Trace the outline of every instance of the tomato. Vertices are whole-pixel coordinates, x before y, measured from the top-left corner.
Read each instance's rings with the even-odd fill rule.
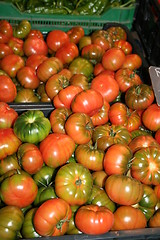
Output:
[[[102,58],[102,64],[105,69],[113,71],[116,71],[121,68],[123,64],[125,61],[126,56],[122,49],[118,48],[114,48],[116,47],[110,49],[105,52]]]
[[[108,35],[109,34],[111,37],[113,42],[115,43],[117,41],[122,40],[126,40],[127,38],[127,34],[124,28],[120,26],[111,26],[109,27],[108,27],[106,31]]]
[[[17,74],[17,78],[20,83],[23,86],[21,87],[33,89],[39,88],[38,87],[40,83],[40,81],[37,76],[33,68],[28,66],[26,66],[22,67],[22,68],[18,70]]]
[[[13,33],[14,37],[16,37],[22,39],[26,38],[29,33],[31,29],[31,25],[29,21],[27,20],[21,20],[18,25],[14,26],[13,29]]]
[[[66,32],[69,37],[71,43],[72,42],[76,44],[78,44],[81,38],[84,37],[85,33],[83,27],[79,26],[74,26]]]
[[[55,108],[64,108],[65,106],[66,105],[62,103],[59,98],[59,97],[58,93],[53,99],[53,104]]]
[[[36,71],[38,67],[42,62],[48,58],[47,56],[39,54],[33,54],[29,56],[26,60],[26,66],[31,67]]]
[[[67,42],[63,44],[64,45],[60,47],[56,52],[55,57],[56,57],[61,60],[61,61],[63,64],[68,66],[68,64],[70,64],[75,58],[79,56],[79,50],[76,44],[72,42]]]
[[[45,83],[41,82],[40,83],[37,89],[36,88],[36,93],[37,93],[39,97],[41,102],[51,102],[51,100],[48,96],[45,89]]]
[[[160,209],[158,209],[155,213],[150,219],[148,224],[150,228],[160,227]]]
[[[36,232],[33,224],[33,220],[35,213],[37,209],[38,208],[32,208],[28,211],[27,212],[26,214],[25,214],[23,223],[21,231],[23,238],[33,238],[40,237],[40,235]]]
[[[8,128],[12,127],[17,117],[18,117],[18,113],[6,103],[4,102],[0,102],[0,128]]]
[[[154,191],[159,201],[160,199],[160,183],[158,186],[157,184],[154,188]]]
[[[39,102],[40,100],[38,96],[36,95],[35,94],[34,90],[32,89],[27,89],[24,88],[20,89],[17,93],[17,95],[14,101],[14,102],[18,103],[22,103],[25,102],[23,103],[34,102]]]
[[[83,113],[72,113],[68,118],[65,124],[65,130],[68,135],[73,139],[76,144],[85,144],[89,142],[91,140],[93,131],[93,124],[90,117],[87,114]]]
[[[43,159],[41,153],[39,149],[35,144],[29,143],[23,143],[23,145],[22,143],[18,149],[17,154],[17,155],[19,162],[20,166],[27,172],[30,174],[34,174],[40,170],[43,165]]]
[[[71,113],[71,110],[65,107],[61,108],[58,108],[53,110],[50,115],[49,119],[51,124],[52,131],[55,133],[65,133],[65,123],[67,119]]]
[[[115,74],[115,79],[117,82],[119,86],[120,91],[125,92],[131,87],[131,86],[136,85],[142,84],[142,81],[139,75],[137,74],[132,70],[128,68],[126,69],[122,69],[122,68],[118,70]]]
[[[94,126],[102,125],[107,123],[109,119],[108,113],[110,108],[110,104],[104,100],[104,103],[101,109],[99,109],[99,111],[95,114],[92,116],[91,117],[92,122]]]
[[[94,76],[96,76],[100,73],[104,71],[105,69],[102,64],[101,61],[100,63],[96,63],[94,67],[94,73],[93,71]]]
[[[91,89],[93,89],[101,93],[101,94],[105,100],[105,101],[110,102],[114,101],[118,95],[119,93],[119,88],[118,84],[115,79],[111,76],[104,72],[102,72],[94,78],[93,79],[91,83]]]
[[[121,67],[126,69],[127,68],[132,69],[130,70],[135,70],[140,68],[142,65],[142,61],[141,57],[137,54],[133,53],[126,55],[125,61],[124,61],[122,66]]]
[[[23,142],[26,142],[36,144],[41,141],[48,136],[49,133],[51,129],[51,125],[49,119],[46,117],[45,117],[43,112],[39,110],[28,110],[19,115],[14,124],[14,127],[13,127],[15,135]]]
[[[41,31],[37,29],[31,29],[28,35],[27,34],[27,38],[31,37],[36,36],[39,38],[44,39],[44,37]]]
[[[13,154],[8,156],[3,159],[1,159],[0,164],[0,176],[11,170],[16,169],[20,169],[20,164],[19,166],[18,159],[16,153]]]
[[[78,45],[79,47],[80,52],[81,51],[83,47],[88,45],[92,43],[91,36],[87,35],[84,35],[79,41]]]
[[[112,212],[106,207],[102,206],[98,206],[90,204],[90,205],[81,206],[77,211],[75,217],[75,223],[78,229],[84,233],[94,235],[103,234],[107,232],[112,228],[114,221],[114,216]]]
[[[133,110],[128,108],[124,103],[118,102],[116,103],[115,103],[110,107],[108,115],[109,115],[109,119],[112,124],[117,125],[122,125],[127,128],[127,130],[131,132],[132,131],[138,129],[141,125],[141,118],[136,110],[134,112]]]
[[[70,85],[78,86],[82,88],[84,90],[90,89],[89,88],[89,84],[88,79],[85,75],[81,74],[74,74],[70,79]]]
[[[97,113],[102,107],[104,103],[103,97],[102,97],[101,93],[93,89],[89,89],[87,90],[83,90],[76,94],[71,103],[71,109],[73,113],[84,113],[89,115],[90,117]]]
[[[94,185],[93,185],[91,194],[89,200],[88,198],[87,204],[92,204],[100,206],[104,206],[108,208],[111,212],[114,212],[116,208],[116,206],[114,202],[110,200],[110,199],[104,189],[98,186]]]
[[[53,178],[55,174],[55,169],[46,165],[43,165],[41,169],[35,174],[34,173],[33,178],[39,188],[46,186],[50,186],[52,182]]]
[[[141,199],[143,195],[143,184],[139,181],[135,179],[128,176],[123,175],[119,174],[111,174],[107,179],[105,183],[105,189],[110,199],[114,202],[121,205],[132,205],[138,203]]]
[[[75,144],[71,137],[66,134],[58,133],[50,133],[40,144],[40,150],[42,154],[43,159],[47,166],[53,167],[54,168],[64,165],[72,155],[75,149]]]
[[[105,171],[103,169],[102,171],[98,171],[92,172],[93,184],[102,188],[104,187],[105,183],[106,180],[108,176],[107,175]]]
[[[160,145],[160,129],[158,129],[155,133],[155,139]]]
[[[154,131],[156,132],[160,127],[160,107],[155,103],[152,104],[146,108],[142,115],[142,121],[145,127],[147,127],[149,130]]]
[[[117,47],[123,50],[126,56],[127,55],[132,53],[132,45],[127,41],[122,39],[114,42],[114,47]]]
[[[145,216],[142,212],[142,211],[138,209],[131,206],[119,206],[115,212],[114,215],[114,223],[112,229],[113,230],[115,231],[120,230],[126,230],[141,229],[146,227],[147,225],[147,221]]]
[[[89,143],[90,144],[84,144],[78,145],[75,151],[75,155],[76,161],[84,166],[89,169],[93,171],[98,171],[103,170],[103,165],[104,151],[97,149],[97,147],[96,146]]]
[[[82,234],[82,232],[80,230],[79,231],[75,225],[75,219],[74,221],[75,217],[75,216],[77,209],[80,207],[76,205],[73,206],[71,206],[72,214],[72,216],[70,220],[69,219],[69,224],[68,229],[66,233],[67,235]]]
[[[12,48],[10,49],[12,49],[14,54],[21,56],[24,56],[23,45],[24,41],[23,43],[23,40],[19,39],[20,38],[11,37],[8,42],[8,46]]]
[[[102,58],[102,57],[104,53],[105,52],[103,48],[97,44],[92,44],[94,43],[90,44],[86,46],[83,47],[81,51],[81,55],[82,57],[87,59],[95,65],[96,64],[101,62]]]
[[[55,57],[50,57],[45,60],[38,66],[37,71],[37,75],[39,79],[43,82],[46,82],[52,75],[56,74],[60,71],[62,70],[63,66],[62,62],[57,58]]]
[[[121,125],[113,125],[108,123],[103,125],[95,127],[93,133],[93,137],[92,135],[93,142],[96,142],[98,148],[104,150],[104,151],[108,149],[107,148],[114,144],[119,143],[126,144],[128,145],[131,141],[131,135],[129,131],[124,127]]]
[[[1,184],[1,197],[3,201],[6,205],[13,205],[21,208],[29,206],[35,199],[38,191],[38,188],[36,184],[30,175],[23,171],[19,170],[17,170],[14,174],[4,179]]]
[[[91,40],[93,44],[96,44],[100,46],[106,51],[112,47],[112,39],[110,35],[108,34],[106,30],[98,30],[94,31],[91,35]]]
[[[16,77],[17,71],[22,67],[25,65],[24,59],[22,57],[15,54],[11,54],[6,56],[2,59],[1,58],[0,66],[2,70],[3,70],[12,78]]]
[[[6,20],[1,20],[0,23],[0,43],[7,43],[9,40],[13,35],[13,29],[11,24]]]
[[[125,102],[128,107],[134,110],[144,110],[152,104],[154,100],[154,92],[151,86],[148,85],[143,83],[143,84],[138,85],[134,85],[129,88],[125,93]]]
[[[41,54],[46,56],[48,53],[48,47],[45,41],[42,39],[36,36],[32,36],[34,37],[29,37],[24,40],[23,48],[24,52],[24,54],[28,57],[33,54],[38,54],[42,55]]]
[[[130,162],[132,158],[133,155],[131,149],[125,144],[118,143],[120,144],[115,144],[109,147],[106,152],[104,157],[103,166],[104,164],[104,169],[107,175],[118,174],[126,174],[128,170],[130,167]]]
[[[44,202],[47,200],[55,198],[57,198],[56,193],[55,195],[54,187],[50,184],[47,186],[43,186],[38,188],[38,192],[35,199],[33,204],[35,205],[33,206],[39,206]]]
[[[9,76],[1,75],[0,78],[0,93],[1,91],[0,100],[2,102],[13,102],[15,99],[17,94],[17,90],[15,85],[12,80]]]
[[[156,147],[145,147],[135,152],[134,157],[132,162],[131,171],[131,175],[136,179],[140,181],[145,184],[150,185],[156,185],[160,184],[160,176],[159,172],[160,168],[160,160],[159,162],[160,156],[160,149]]]
[[[70,63],[70,64],[68,68],[69,68],[69,69],[72,73],[73,74],[83,74],[87,77],[90,77],[93,72],[94,68],[92,63],[87,59],[84,58],[80,56],[76,58]]]
[[[18,233],[21,229],[24,220],[24,216],[22,211],[19,207],[13,206],[5,206],[0,209],[0,230],[1,228],[0,235],[0,239],[15,239],[18,237]]]
[[[62,199],[58,198],[56,199],[51,199],[44,202],[36,211],[33,220],[33,224],[36,231],[36,232],[42,236],[57,236],[64,235],[66,232],[68,228],[69,221],[72,215],[72,211],[71,208],[67,202]]]
[[[60,168],[57,173],[55,177],[55,189],[56,195],[60,198],[64,199],[66,201],[71,205],[81,205],[85,203],[86,203],[90,196],[93,184],[93,181],[92,176],[89,170],[89,169],[78,163],[76,163],[72,162],[65,165]]]
[[[16,153],[18,148],[21,144],[21,141],[19,139],[14,133],[12,128],[7,128],[3,129],[0,129],[0,160],[5,158],[6,157],[15,153],[15,151]]]
[[[4,56],[8,55],[13,54],[13,52],[12,48],[5,43],[0,43],[0,58],[1,60]]]

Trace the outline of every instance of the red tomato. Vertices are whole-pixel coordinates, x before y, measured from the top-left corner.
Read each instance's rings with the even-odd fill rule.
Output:
[[[67,65],[71,63],[75,58],[79,56],[79,50],[76,44],[72,42],[67,42],[63,44],[64,45],[60,47],[56,52],[55,57],[59,58],[64,65],[66,64]]]
[[[159,201],[160,199],[160,183],[158,186],[157,184],[154,188],[154,191]]]
[[[43,40],[44,39],[43,35],[41,31],[36,29],[31,29],[28,35],[27,34],[27,38],[35,36],[42,39]]]
[[[75,224],[78,229],[82,232],[86,234],[90,234],[94,235],[103,234],[107,232],[112,228],[114,221],[114,216],[113,214],[107,207],[94,205],[90,204],[90,205],[81,206],[77,211],[75,215]]]
[[[106,51],[111,48],[112,44],[112,39],[110,35],[108,34],[106,30],[98,30],[94,31],[91,35],[91,40],[93,44],[98,44],[100,46]]]
[[[108,113],[110,108],[110,104],[104,100],[104,103],[101,109],[99,109],[99,111],[95,114],[92,116],[91,117],[92,122],[94,126],[102,125],[108,122],[109,118]]]
[[[100,73],[104,71],[105,69],[102,64],[101,62],[99,63],[97,63],[94,67],[94,71],[93,72],[94,76],[96,76]]]
[[[43,165],[43,160],[42,155],[39,149],[35,144],[29,143],[22,143],[18,149],[17,154],[17,155],[19,162],[20,166],[28,173],[32,175],[33,174],[37,173],[41,168]]]
[[[6,20],[1,20],[0,23],[0,43],[7,43],[9,40],[13,35],[13,30],[11,24]]]
[[[76,144],[85,144],[89,142],[91,140],[92,136],[93,128],[93,124],[90,117],[87,114],[83,113],[72,113],[68,118],[65,124],[65,129],[67,134],[73,139]]]
[[[3,70],[12,78],[16,77],[17,71],[26,64],[25,63],[25,62],[23,58],[22,57],[15,54],[11,54],[6,56],[2,59],[1,58],[0,66],[2,70]]]
[[[131,54],[132,52],[132,45],[127,41],[122,39],[114,42],[114,47],[116,47],[122,49],[124,51],[125,55]]]
[[[130,161],[131,161],[132,155],[133,155],[131,149],[125,144],[124,144],[118,143],[120,144],[115,144],[109,147],[105,154],[103,163],[104,167],[104,169],[107,175],[118,174],[126,174],[128,170]]]
[[[74,26],[69,30],[67,32],[68,37],[69,35],[70,42],[72,42],[76,44],[78,44],[80,40],[85,34],[83,27],[79,26]]]
[[[105,69],[113,71],[117,71],[118,69],[122,67],[122,66],[125,61],[126,56],[124,52],[119,48],[112,48],[108,50],[104,53],[104,54],[102,58],[102,64]]]
[[[153,131],[157,131],[160,127],[160,107],[155,103],[151,104],[148,108],[146,108],[142,115],[142,121],[145,126],[146,127],[150,130]]]
[[[41,54],[46,56],[48,53],[48,47],[45,41],[42,39],[36,36],[32,36],[34,37],[30,37],[24,40],[23,48],[24,52],[24,54],[28,57],[33,54]]]
[[[81,55],[82,57],[87,59],[95,65],[96,64],[101,62],[102,58],[102,57],[104,53],[105,52],[103,48],[97,44],[96,44],[90,43],[92,44],[88,44],[88,45],[83,47],[81,51]]]
[[[148,224],[150,228],[155,228],[160,227],[160,209],[158,209],[155,213],[150,219]]]
[[[51,53],[55,52],[67,42],[71,41],[70,40],[69,35],[65,32],[61,30],[53,30],[49,32],[46,38],[46,42],[49,49],[50,49]]]
[[[119,206],[115,212],[114,213],[114,223],[112,229],[113,230],[115,231],[120,230],[126,230],[141,229],[146,227],[147,225],[147,221],[145,216],[141,210],[133,207],[131,206]]]
[[[23,171],[19,170],[18,170],[10,176],[6,178],[5,178],[1,184],[1,197],[4,203],[8,205],[13,205],[22,208],[29,206],[35,199],[38,192],[38,188],[35,182],[30,175]]]
[[[89,89],[89,85],[88,78],[83,74],[74,74],[70,79],[70,85],[78,86],[82,88],[84,90],[85,90]]]
[[[0,128],[11,128],[13,125],[18,116],[18,113],[6,103],[4,102],[0,102]]]
[[[115,79],[111,76],[104,72],[102,72],[94,78],[93,79],[91,83],[91,89],[93,89],[101,93],[101,94],[105,100],[105,101],[110,102],[114,101],[119,94],[119,88],[118,84]]]
[[[65,107],[65,105],[60,101],[58,93],[53,99],[53,104],[56,109]]]
[[[47,56],[38,54],[32,54],[34,55],[30,55],[26,60],[26,66],[31,67],[36,71],[38,67],[43,61],[47,59]]]
[[[8,55],[13,54],[13,51],[11,47],[4,43],[0,43],[0,58],[1,60],[4,56]]]
[[[8,46],[10,46],[13,51],[13,53],[17,54],[15,55],[23,56],[24,55],[23,46],[24,41],[21,39],[15,37],[11,37],[8,42]]]
[[[101,109],[104,103],[104,101],[102,95],[97,91],[93,89],[87,89],[89,90],[84,90],[77,93],[73,99],[71,104],[71,108],[72,112],[76,113],[76,112],[88,114],[89,116],[93,116],[95,114]]]
[[[10,77],[3,75],[1,75],[0,78],[0,93],[1,91],[0,97],[0,101],[3,102],[13,102],[15,99],[17,95],[17,90],[15,85]]]
[[[155,137],[156,141],[160,144],[160,129],[158,129],[155,133]]]
[[[54,168],[64,165],[66,163],[73,153],[75,149],[75,144],[71,137],[70,136],[66,134],[56,133],[50,133],[40,144],[40,150],[42,154],[43,159],[46,164],[47,165]]]
[[[64,235],[66,232],[68,228],[69,221],[72,215],[72,211],[70,206],[65,200],[58,198],[54,198],[56,199],[51,199],[44,202],[36,211],[33,220],[34,227],[37,233],[41,235],[42,236],[57,236]]]
[[[39,87],[40,81],[37,76],[35,71],[32,67],[26,66],[25,66],[23,67],[22,68],[18,70],[17,74],[17,78],[20,83],[22,87],[31,89],[35,89]]]
[[[124,61],[122,66],[120,67],[124,68],[128,68],[132,70],[134,70],[139,69],[142,65],[142,61],[141,57],[137,54],[131,53],[133,54],[130,54],[126,55],[125,61]]]

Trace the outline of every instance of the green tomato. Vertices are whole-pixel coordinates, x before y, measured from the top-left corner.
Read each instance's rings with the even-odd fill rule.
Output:
[[[82,57],[78,57],[74,59],[69,66],[69,70],[73,73],[71,74],[82,74],[86,76],[86,77],[90,77],[93,73],[94,68],[92,63],[89,60]]]
[[[43,112],[39,110],[29,110],[18,116],[18,117],[16,120],[13,128],[16,135],[22,142],[27,142],[31,143],[36,144],[40,142],[45,138],[46,138],[49,133],[51,129],[51,125],[49,119],[45,117]]]
[[[14,37],[22,39],[26,38],[29,33],[31,29],[31,25],[29,21],[27,20],[22,20],[18,25],[13,28],[13,35]]]

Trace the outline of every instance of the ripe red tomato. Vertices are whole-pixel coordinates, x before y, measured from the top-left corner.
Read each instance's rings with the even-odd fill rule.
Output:
[[[6,103],[4,102],[0,102],[0,128],[11,128],[13,125],[18,116],[18,113]]]
[[[77,211],[75,215],[75,224],[77,228],[81,231],[86,234],[90,234],[94,235],[103,234],[107,232],[112,228],[114,221],[114,216],[113,214],[107,207],[94,205],[90,204],[90,205],[81,206]]]
[[[37,76],[35,71],[32,67],[26,66],[25,66],[23,67],[22,68],[18,70],[17,74],[17,78],[20,83],[22,87],[31,89],[35,89],[39,87],[40,81]]]
[[[43,35],[41,31],[37,29],[31,29],[28,35],[27,34],[27,38],[35,36],[42,39],[43,40],[44,39]]]
[[[26,66],[32,67],[32,68],[36,71],[38,67],[43,61],[47,59],[47,56],[38,54],[33,54],[29,56],[26,60]]]
[[[50,133],[40,144],[40,150],[42,154],[43,159],[47,166],[49,166],[55,168],[63,165],[66,163],[73,153],[75,149],[75,143],[70,136],[66,134],[56,133]]]
[[[13,36],[13,32],[12,25],[6,20],[1,20],[0,23],[0,43],[7,43],[12,36]]]
[[[23,46],[24,54],[28,57],[33,54],[41,54],[46,56],[48,53],[48,47],[45,41],[42,39],[36,36],[31,36],[33,37],[29,37],[25,39]]]
[[[155,133],[155,137],[156,141],[160,144],[160,129],[158,129]]]
[[[91,42],[94,44],[96,44],[100,46],[105,50],[103,51],[106,51],[111,48],[112,44],[112,39],[110,35],[108,34],[106,30],[98,30],[94,31],[91,35]]]
[[[99,111],[95,114],[92,116],[91,117],[92,122],[94,126],[102,125],[107,123],[109,119],[108,113],[110,108],[110,104],[104,100],[104,103],[101,109],[99,109]]]
[[[125,61],[126,56],[122,49],[118,48],[112,48],[108,50],[104,53],[104,54],[102,58],[102,64],[105,69],[113,71],[116,71],[121,68],[123,64]]]
[[[78,86],[82,88],[84,90],[85,90],[89,89],[89,85],[88,78],[83,74],[74,74],[70,79],[70,85]]]
[[[71,104],[71,108],[72,112],[77,113],[84,113],[89,115],[90,117],[97,113],[102,107],[104,103],[104,101],[102,95],[97,91],[93,89],[89,89],[87,90],[83,90],[78,93],[77,94],[73,99]]]
[[[21,39],[15,37],[11,37],[8,42],[8,46],[10,46],[13,51],[13,53],[17,54],[15,55],[23,56],[24,55],[23,46],[24,41]]]
[[[0,93],[1,91],[0,97],[0,101],[3,102],[13,102],[15,99],[17,95],[17,90],[15,85],[12,80],[9,76],[1,75],[0,78]]]
[[[131,206],[119,206],[115,212],[114,213],[114,223],[112,229],[113,230],[115,231],[120,230],[126,230],[141,229],[146,227],[147,225],[147,220],[145,216],[141,210],[133,207]]]
[[[107,31],[107,35],[108,33],[111,37],[113,42],[121,40],[127,40],[127,34],[124,28],[120,26],[111,26],[109,27],[108,27],[106,31]]]
[[[158,209],[155,213],[150,219],[148,224],[150,228],[160,227],[160,209]]]
[[[155,103],[152,104],[146,108],[142,115],[142,121],[145,127],[146,127],[150,130],[153,131],[157,131],[160,127],[160,107]]]
[[[79,26],[74,26],[69,30],[67,32],[68,37],[69,35],[70,42],[72,42],[76,44],[78,44],[80,40],[85,34],[83,27]]]
[[[132,69],[130,70],[135,70],[140,68],[142,65],[142,61],[141,57],[137,54],[132,53],[127,55],[126,56],[125,61],[124,61],[122,66],[121,67],[126,69],[127,68]]]
[[[49,32],[46,38],[46,42],[49,49],[51,53],[55,52],[66,43],[70,41],[69,35],[65,32],[61,30],[53,30]]]
[[[81,55],[82,57],[87,59],[95,65],[96,64],[101,62],[102,58],[102,57],[104,53],[105,52],[103,48],[97,44],[96,44],[90,43],[92,44],[88,44],[88,45],[83,47],[81,51]]]
[[[119,94],[119,88],[118,84],[115,79],[111,76],[104,72],[102,72],[94,78],[93,79],[91,83],[91,89],[93,89],[101,93],[101,94],[105,100],[105,101],[110,102],[114,101]]]
[[[104,169],[107,175],[118,174],[126,174],[129,168],[130,168],[130,164],[129,164],[131,159],[133,155],[131,149],[125,144],[118,143],[109,147],[105,154],[103,163],[104,167]]]
[[[13,54],[13,51],[11,47],[4,43],[0,43],[0,58],[1,60],[4,56],[8,55]]]
[[[122,39],[114,42],[114,47],[116,47],[122,49],[124,51],[125,55],[131,54],[132,52],[132,45],[127,41]]]

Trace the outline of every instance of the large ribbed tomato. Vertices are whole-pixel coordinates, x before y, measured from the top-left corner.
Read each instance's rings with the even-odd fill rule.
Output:
[[[160,127],[160,106],[159,106],[155,103],[154,103],[151,105],[143,112],[142,117],[143,124],[150,130],[153,131],[157,131]]]

